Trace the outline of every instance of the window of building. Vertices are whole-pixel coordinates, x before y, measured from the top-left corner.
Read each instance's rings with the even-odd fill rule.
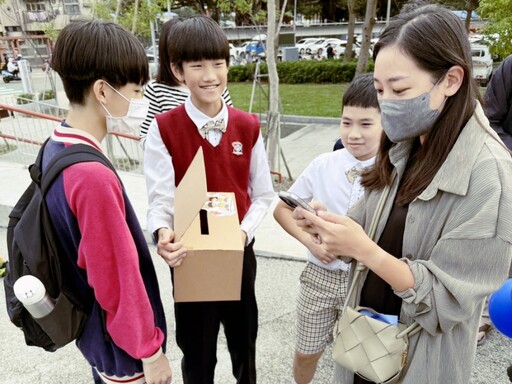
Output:
[[[27,11],[32,12],[37,12],[46,11],[45,1],[35,0],[26,0],[25,2]]]
[[[80,8],[78,0],[64,0],[64,14],[73,15],[79,15],[80,13]]]

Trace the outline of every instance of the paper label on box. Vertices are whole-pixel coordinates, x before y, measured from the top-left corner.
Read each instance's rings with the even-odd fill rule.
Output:
[[[203,209],[216,216],[229,216],[233,215],[237,213],[235,207],[232,196],[228,196],[224,194],[220,193],[215,193],[207,192],[208,199],[204,205]]]

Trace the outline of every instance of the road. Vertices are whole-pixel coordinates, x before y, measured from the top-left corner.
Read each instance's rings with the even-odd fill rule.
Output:
[[[31,82],[32,86],[32,93],[39,93],[44,91],[51,90],[51,84],[49,76],[50,74],[54,75],[56,83],[57,90],[62,90],[63,88],[62,83],[58,75],[54,71],[49,74],[45,73],[38,67],[34,67],[30,75]],[[6,100],[13,98],[17,95],[24,93],[23,85],[21,81],[12,81],[8,83],[0,82],[0,98]]]

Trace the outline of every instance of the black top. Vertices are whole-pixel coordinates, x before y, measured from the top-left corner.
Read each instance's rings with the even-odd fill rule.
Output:
[[[360,306],[364,306],[369,307],[381,313],[399,316],[400,314],[402,299],[395,295],[390,285],[369,269],[361,294]],[[395,203],[392,208],[391,212],[378,244],[385,251],[398,258],[402,258],[402,250],[405,221],[408,209],[408,205],[400,206]],[[354,375],[354,384],[358,384],[373,383],[363,379],[357,375]]]

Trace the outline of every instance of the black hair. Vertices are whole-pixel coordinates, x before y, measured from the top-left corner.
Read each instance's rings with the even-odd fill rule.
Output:
[[[367,73],[356,76],[344,92],[342,103],[343,107],[347,106],[367,108],[375,108],[380,111],[379,101],[378,103],[377,93],[374,86],[374,81],[373,74]]]
[[[168,46],[170,62],[182,70],[182,63],[194,61],[224,59],[229,66],[230,55],[229,50],[229,43],[225,34],[217,23],[209,17],[203,16],[195,16],[173,24],[170,30],[172,41]]]
[[[430,74],[433,85],[441,80],[452,67],[457,66],[461,67],[464,73],[460,87],[456,93],[446,99],[444,106],[422,144],[417,149],[413,155],[415,160],[407,170],[398,193],[397,203],[405,204],[413,200],[428,186],[444,162],[463,128],[474,113],[477,100],[482,101],[476,82],[472,77],[472,61],[470,44],[465,27],[459,18],[452,11],[437,5],[427,5],[418,7],[412,6],[392,20],[382,33],[374,48],[373,57],[375,61],[381,50],[387,47],[396,46],[422,70]],[[379,151],[375,168],[363,177],[362,184],[369,189],[380,189],[391,182],[392,167],[389,158],[389,151],[395,145],[384,135]]]
[[[159,41],[159,61],[158,72],[156,77],[156,81],[171,86],[179,86],[180,84],[179,80],[174,76],[170,67],[171,63],[169,55],[169,48],[172,43],[171,29],[173,25],[178,22],[178,19],[172,19],[162,24],[161,31]]]
[[[61,77],[69,103],[83,105],[90,88],[96,80],[103,79],[114,87],[118,88],[128,83],[145,84],[149,79],[147,58],[142,44],[129,32],[117,24],[100,20],[87,20],[82,19],[73,21],[62,30],[56,42],[52,58],[52,67]]]

